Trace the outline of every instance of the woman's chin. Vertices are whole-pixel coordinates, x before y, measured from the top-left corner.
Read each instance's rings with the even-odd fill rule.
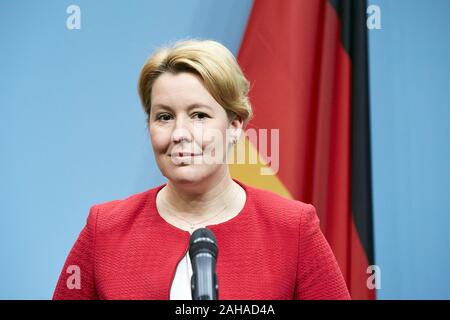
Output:
[[[166,175],[167,178],[173,182],[183,184],[198,183],[204,179],[205,177],[205,172],[199,172],[199,168],[194,168],[193,166],[189,165],[187,166],[177,166],[177,167],[170,170],[170,174]]]

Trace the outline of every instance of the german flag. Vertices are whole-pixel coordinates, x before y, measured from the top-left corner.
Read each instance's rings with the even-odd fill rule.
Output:
[[[274,191],[283,196],[311,203],[316,207],[321,223],[321,227],[334,252],[345,278],[353,299],[375,299],[375,291],[367,287],[368,266],[374,264],[372,218],[371,174],[366,9],[366,2],[362,0],[256,0],[253,5],[238,57],[239,62],[251,84],[250,99],[254,108],[254,117],[247,128],[251,130],[267,129],[268,137],[272,129],[279,129],[279,167],[270,169],[275,175],[261,175],[261,167],[270,168],[272,160],[260,152],[257,145],[248,139],[240,141],[254,155],[259,156],[260,164],[230,165],[232,176],[250,185]]]

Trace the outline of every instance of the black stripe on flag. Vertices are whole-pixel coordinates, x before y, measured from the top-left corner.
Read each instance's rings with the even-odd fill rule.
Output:
[[[374,264],[373,233],[372,181],[371,168],[370,110],[369,99],[368,58],[366,16],[367,0],[327,0],[335,9],[340,19],[341,25],[341,40],[344,48],[351,60],[351,145],[351,208],[357,231],[367,256],[370,265]]]

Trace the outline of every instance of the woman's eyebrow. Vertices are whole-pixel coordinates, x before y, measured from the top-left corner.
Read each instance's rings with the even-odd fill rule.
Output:
[[[200,103],[196,103],[192,104],[188,106],[188,110],[190,110],[196,108],[201,108],[203,107],[209,109],[211,111],[213,111],[213,108],[208,105]]]
[[[154,110],[159,108],[160,109],[172,110],[171,107],[163,104],[156,104],[152,106],[153,111]]]
[[[208,109],[213,112],[213,108],[210,106],[205,104],[199,103],[193,103],[188,106],[187,109],[189,111],[195,108],[201,108],[203,107]],[[151,108],[155,109],[159,108],[162,109],[171,110],[173,109],[169,106],[164,104],[156,104]]]

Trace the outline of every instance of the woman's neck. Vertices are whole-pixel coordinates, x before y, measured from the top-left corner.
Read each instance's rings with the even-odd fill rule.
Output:
[[[217,211],[217,208],[233,204],[229,203],[236,198],[236,195],[241,187],[235,182],[232,179],[228,172],[218,179],[202,186],[198,186],[195,188],[187,188],[184,186],[180,186],[170,181],[167,184],[161,191],[163,191],[162,198],[171,205],[176,212],[188,215],[202,215],[204,213]]]

